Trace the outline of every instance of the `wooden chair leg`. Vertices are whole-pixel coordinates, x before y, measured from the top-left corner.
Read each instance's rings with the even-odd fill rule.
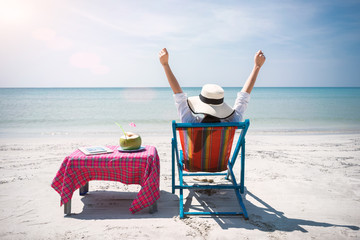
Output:
[[[80,188],[79,192],[80,196],[83,196],[87,194],[89,190],[89,183],[88,181],[85,185]]]
[[[157,201],[156,201],[150,206],[149,207],[149,213],[152,214],[158,211],[157,206]]]
[[[64,214],[67,215],[71,214],[71,199],[66,203],[64,205]]]

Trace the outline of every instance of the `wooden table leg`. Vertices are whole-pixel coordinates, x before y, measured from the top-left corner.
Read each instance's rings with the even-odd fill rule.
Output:
[[[71,214],[71,199],[66,203],[64,205],[64,214],[67,215]]]
[[[80,196],[83,196],[87,194],[89,190],[89,183],[88,181],[85,185],[80,188],[79,192]]]
[[[158,211],[157,206],[157,201],[156,201],[150,206],[149,207],[149,213],[152,214]]]

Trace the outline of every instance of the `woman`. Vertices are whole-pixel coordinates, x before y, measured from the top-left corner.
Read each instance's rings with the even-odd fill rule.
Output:
[[[166,48],[163,48],[159,54],[160,63],[162,64],[169,83],[174,93],[174,97],[178,112],[181,122],[196,123],[203,122],[238,122],[242,121],[245,110],[250,99],[250,94],[254,86],[258,74],[266,59],[262,51],[260,50],[255,54],[254,61],[254,67],[250,75],[244,85],[242,89],[238,94],[233,108],[232,108],[224,102],[224,91],[220,86],[213,84],[207,84],[203,86],[200,96],[188,97],[182,90],[177,80],[172,72],[168,62],[169,58],[169,55]]]

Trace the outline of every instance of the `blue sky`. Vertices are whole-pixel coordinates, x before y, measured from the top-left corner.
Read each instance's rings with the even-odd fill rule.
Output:
[[[168,85],[157,55],[161,48],[166,47],[170,54],[170,64],[181,86],[201,86],[206,83],[215,83],[225,87],[241,87],[252,70],[254,53],[261,48],[268,58],[260,73],[255,87],[317,87],[360,86],[360,1],[200,1],[178,0],[156,1],[128,1],[110,0],[104,1],[0,0],[0,87],[167,87]]]

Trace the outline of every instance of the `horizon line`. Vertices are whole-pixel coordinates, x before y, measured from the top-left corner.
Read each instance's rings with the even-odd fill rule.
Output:
[[[103,87],[105,86],[97,87],[90,87],[92,86],[84,87],[78,87],[75,86],[71,87],[0,87],[0,89],[69,89],[76,88],[81,89],[79,88],[88,89],[93,89],[100,88],[104,89],[109,88],[141,88],[145,89],[154,88],[171,88],[170,86],[166,87],[124,87],[120,86],[116,87]],[[277,87],[271,86],[260,86],[258,87],[254,87],[254,89],[257,88],[360,88],[360,86],[275,86]],[[197,87],[191,86],[184,86],[180,88],[202,88],[202,86],[195,86]],[[221,88],[242,88],[242,86],[225,86]]]

